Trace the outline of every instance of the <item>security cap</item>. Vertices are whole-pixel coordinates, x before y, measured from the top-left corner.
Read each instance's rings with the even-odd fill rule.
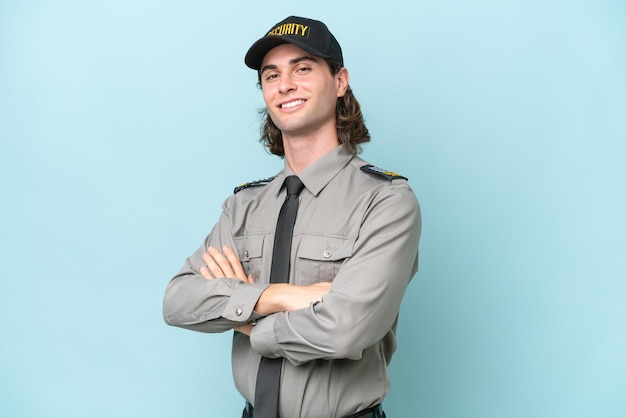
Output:
[[[337,62],[343,66],[343,60],[341,48],[338,42],[323,22],[306,18],[294,16],[290,16],[272,27],[266,34],[252,45],[245,56],[245,64],[252,69],[259,70],[264,57],[272,48],[285,43],[290,43],[301,49],[318,57],[331,59]]]

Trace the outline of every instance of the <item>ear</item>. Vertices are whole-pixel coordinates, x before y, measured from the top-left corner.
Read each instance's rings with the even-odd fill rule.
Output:
[[[335,79],[337,87],[337,97],[342,97],[345,95],[349,85],[349,75],[348,70],[343,66],[335,76]]]

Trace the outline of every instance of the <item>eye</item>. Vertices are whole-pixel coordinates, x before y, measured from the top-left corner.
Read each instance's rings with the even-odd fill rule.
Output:
[[[266,81],[270,81],[274,80],[279,77],[278,76],[276,73],[269,73],[265,78]]]
[[[300,66],[302,67],[298,67],[296,70],[297,73],[306,73],[310,71],[311,69],[311,67],[305,66]]]

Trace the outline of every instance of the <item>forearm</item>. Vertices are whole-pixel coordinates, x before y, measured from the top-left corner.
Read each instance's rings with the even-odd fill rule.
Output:
[[[226,278],[207,280],[196,274],[176,275],[168,285],[163,303],[163,315],[165,322],[171,325],[202,332],[222,332],[230,329],[259,317],[253,310],[256,302],[267,285],[261,284],[247,284],[235,279]]]
[[[300,310],[291,312],[281,312],[267,316],[258,320],[257,325],[251,328],[251,345],[256,352],[267,357],[282,357],[296,365],[319,359],[344,359],[357,360],[362,357],[363,350],[382,339],[392,330],[397,319],[399,305],[404,291],[398,288],[395,296],[384,297],[380,302],[358,303],[352,298],[330,292],[321,302]]]
[[[201,270],[207,268],[203,257],[209,247],[221,248],[225,246],[236,249],[230,230],[229,218],[224,213],[218,223],[200,248],[186,260],[180,271],[168,284],[163,303],[163,314],[165,322],[172,325],[203,332],[222,332],[236,327],[260,316],[254,312],[254,307],[267,284],[256,284],[248,283],[240,277],[222,277],[209,280],[201,274]]]
[[[327,294],[332,284],[324,282],[308,286],[301,286],[285,283],[270,284],[263,292],[256,303],[255,311],[262,315],[267,315],[279,312],[290,312],[305,308],[312,304],[320,301],[323,295]]]

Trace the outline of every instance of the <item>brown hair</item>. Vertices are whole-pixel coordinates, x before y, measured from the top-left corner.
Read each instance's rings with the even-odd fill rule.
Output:
[[[354,154],[360,153],[361,149],[360,144],[365,143],[370,141],[370,135],[365,123],[360,106],[349,85],[343,97],[338,97],[336,107],[336,117],[337,133],[339,141],[346,149]],[[258,112],[264,121],[261,131],[261,135],[260,142],[263,143],[269,152],[278,156],[284,157],[284,150],[281,132],[271,119],[265,107]],[[329,59],[325,59],[332,75],[335,76],[342,68],[341,64]],[[258,86],[261,87],[260,72]]]

